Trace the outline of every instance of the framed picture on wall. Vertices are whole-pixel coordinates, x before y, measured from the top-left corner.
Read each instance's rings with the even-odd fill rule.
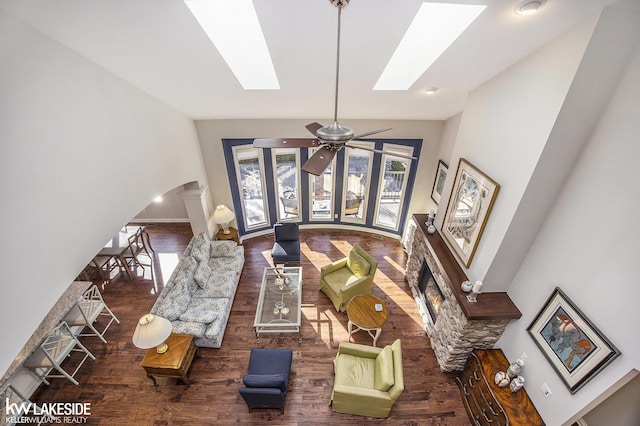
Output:
[[[462,157],[459,162],[444,219],[442,233],[457,257],[463,262],[464,266],[468,268],[472,260],[483,232],[500,186],[490,178]]]
[[[439,161],[437,169],[431,194],[432,200],[437,204],[439,204],[446,179],[448,171],[448,165],[440,159]]]
[[[574,394],[599,372],[621,354],[618,350],[588,319],[559,288],[555,288],[541,310],[527,329],[530,335],[559,375],[572,394]]]

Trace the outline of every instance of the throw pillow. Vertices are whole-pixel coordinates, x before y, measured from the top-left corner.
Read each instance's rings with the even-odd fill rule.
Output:
[[[237,249],[237,244],[233,241],[212,241],[210,244],[210,257],[232,257],[236,255]]]
[[[191,250],[190,255],[195,258],[200,262],[204,259],[206,261],[209,256],[209,241],[204,232],[193,238],[191,246]]]
[[[369,272],[370,268],[370,264],[360,255],[353,250],[349,254],[347,261],[347,265],[351,272],[359,278],[366,276]]]
[[[187,310],[180,315],[179,319],[182,321],[193,322],[205,323],[210,323],[214,321],[218,317],[218,313],[208,310],[204,310],[194,306],[190,306]]]
[[[191,300],[191,294],[187,290],[186,285],[181,285],[178,282],[167,294],[159,306],[155,307],[155,311],[154,313],[171,321],[177,320],[182,313],[186,310]]]
[[[393,352],[391,346],[385,346],[375,359],[374,389],[385,392],[395,383],[394,372]]]
[[[254,374],[248,374],[243,377],[243,382],[247,387],[262,388],[280,388],[281,391],[286,391],[285,375],[281,374],[272,374],[268,375]]]
[[[201,261],[198,265],[194,273],[194,278],[197,283],[201,288],[205,288],[207,281],[212,273],[211,269],[205,261]]]

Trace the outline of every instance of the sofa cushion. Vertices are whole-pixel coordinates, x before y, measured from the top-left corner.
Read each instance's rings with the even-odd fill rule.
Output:
[[[287,390],[287,385],[285,382],[286,379],[284,374],[248,374],[243,377],[243,382],[247,387],[260,388],[278,388],[284,392]]]
[[[375,364],[375,368],[374,389],[385,392],[394,384],[394,375],[393,352],[391,346],[385,346],[376,358]]]
[[[348,256],[347,261],[347,267],[351,270],[353,274],[360,278],[367,275],[370,269],[370,263],[366,260],[360,255],[353,250],[352,249]]]
[[[203,298],[229,298],[233,296],[235,289],[234,278],[226,274],[220,274],[214,271],[209,277],[204,286],[203,286],[194,293],[194,297]]]
[[[233,241],[211,241],[210,244],[210,257],[231,257],[236,255],[237,249],[237,244]]]
[[[180,273],[175,279],[172,288],[168,290],[168,292],[160,304],[155,310],[155,314],[165,318],[171,321],[178,319],[183,312],[186,311],[190,303],[192,294],[197,286],[192,276],[185,273]]]
[[[205,299],[197,298],[192,298],[191,302],[186,310],[181,314],[179,318],[181,321],[198,322],[207,324],[213,322],[218,317],[218,313],[211,309],[212,305]]]
[[[347,354],[339,354],[335,364],[335,384],[367,389],[374,389],[375,363],[375,359],[371,358],[365,358]]]
[[[205,287],[209,278],[213,274],[211,269],[206,261],[201,261],[195,270],[193,277],[201,289]]]
[[[204,336],[207,328],[207,324],[199,322],[193,322],[177,320],[172,322],[172,332],[179,334],[187,334],[191,335],[195,337],[200,337]]]
[[[223,257],[213,257],[209,258],[208,263],[209,267],[216,273],[220,274],[238,276],[242,268],[243,261],[242,257],[235,256],[233,257],[225,256]]]

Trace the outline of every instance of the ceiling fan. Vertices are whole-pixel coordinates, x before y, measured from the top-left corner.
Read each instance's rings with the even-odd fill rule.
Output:
[[[337,43],[337,53],[335,87],[334,118],[333,123],[326,127],[316,122],[310,123],[304,127],[316,138],[270,138],[254,139],[253,147],[266,148],[292,148],[315,147],[319,148],[305,163],[302,167],[303,171],[316,175],[321,175],[331,162],[338,151],[344,147],[355,148],[378,153],[387,153],[397,157],[415,159],[414,157],[398,153],[389,153],[384,151],[358,146],[351,146],[346,143],[352,140],[362,140],[366,137],[389,130],[391,128],[380,129],[355,135],[353,130],[340,124],[337,119],[340,48],[340,36],[341,10],[348,5],[349,0],[329,0],[338,10]]]

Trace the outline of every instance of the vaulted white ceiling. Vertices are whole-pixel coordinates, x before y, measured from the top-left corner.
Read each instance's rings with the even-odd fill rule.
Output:
[[[0,0],[0,7],[130,83],[194,119],[221,118],[282,118],[326,119],[333,117],[337,11],[328,0],[253,0],[272,57],[280,84],[281,90],[243,90],[182,0]],[[548,0],[539,13],[532,16],[519,16],[512,13],[521,0],[466,0],[470,4],[484,4],[489,6],[437,61],[406,91],[372,91],[373,87],[423,0],[352,0],[342,14],[342,46],[338,116],[342,119],[445,119],[461,111],[468,92],[615,0]],[[436,95],[427,96],[423,89],[434,86],[440,88]]]

